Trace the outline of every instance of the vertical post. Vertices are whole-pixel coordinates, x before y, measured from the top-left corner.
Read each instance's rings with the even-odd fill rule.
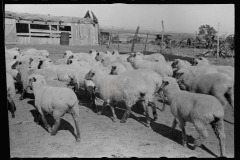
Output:
[[[113,25],[112,27],[111,34],[109,34],[109,36],[108,47],[110,47],[110,42],[112,38],[113,30]]]
[[[218,61],[219,48],[219,29],[220,23],[218,21],[218,26],[217,39],[217,52],[216,57]]]
[[[148,39],[148,35],[149,33],[148,31],[145,43],[144,51],[146,51],[147,43]]]
[[[162,34],[161,43],[160,47],[161,45],[160,53],[162,51],[163,45],[163,40],[164,36],[163,38],[164,30],[164,24],[162,20]]]
[[[119,37],[120,39],[119,34],[119,30],[118,33],[118,53],[119,51]]]
[[[137,38],[137,35],[140,27],[138,26],[135,34],[133,38],[132,43],[131,52],[133,52],[135,43],[135,39]]]

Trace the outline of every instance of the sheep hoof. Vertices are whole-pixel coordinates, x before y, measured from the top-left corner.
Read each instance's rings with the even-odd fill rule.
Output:
[[[146,127],[150,127],[150,123],[148,123],[147,122]]]
[[[56,132],[51,132],[51,134],[52,136],[56,135]]]
[[[112,118],[113,122],[116,122],[117,120],[117,118]]]
[[[154,121],[156,121],[158,118],[159,117],[154,117]]]
[[[120,122],[121,123],[125,123],[127,121],[122,119]]]
[[[77,137],[76,141],[79,142],[80,142],[80,137]]]

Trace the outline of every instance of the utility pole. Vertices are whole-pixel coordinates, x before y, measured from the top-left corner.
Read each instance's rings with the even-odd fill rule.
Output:
[[[218,61],[219,48],[219,30],[220,22],[218,22],[218,26],[217,39],[217,54],[216,55]]]
[[[160,53],[161,53],[163,45],[163,41],[164,27],[164,22],[162,20],[162,35],[160,49]]]

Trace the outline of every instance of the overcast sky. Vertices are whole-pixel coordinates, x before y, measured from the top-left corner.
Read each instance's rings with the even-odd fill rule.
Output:
[[[50,4],[46,5],[42,4],[34,4],[30,5],[22,4],[11,4],[5,5],[5,10],[10,11],[24,13],[29,13],[48,14],[56,16],[67,16],[82,17],[86,14],[87,10],[93,11],[99,21],[100,26],[113,26],[117,28],[121,27],[129,29],[136,29],[139,25],[141,29],[147,29],[159,31],[162,31],[161,21],[164,20],[164,27],[165,31],[180,32],[191,33],[195,33],[201,25],[209,24],[209,25],[214,27],[216,31],[218,27],[218,22],[220,22],[220,33],[233,33],[235,24],[234,17],[235,19],[235,8],[234,4],[190,4],[192,5],[184,4],[171,4],[167,5],[149,4],[121,4],[117,3],[115,4],[68,4],[70,5],[62,4]]]

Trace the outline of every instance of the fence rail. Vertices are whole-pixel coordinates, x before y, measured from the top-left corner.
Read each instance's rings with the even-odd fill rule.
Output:
[[[33,37],[31,36],[42,37],[56,38],[60,38],[61,36],[61,32],[68,32],[69,34],[69,38],[72,38],[71,31],[60,31],[46,30],[30,29],[30,31],[29,31],[30,33],[17,33],[17,36],[29,36]]]

